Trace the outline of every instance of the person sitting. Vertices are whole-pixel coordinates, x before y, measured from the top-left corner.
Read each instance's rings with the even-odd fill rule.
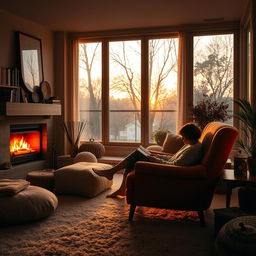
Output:
[[[123,180],[119,189],[108,196],[108,197],[112,197],[123,196],[125,195],[126,182],[125,184],[127,174],[133,170],[137,161],[144,161],[180,166],[189,166],[199,164],[202,158],[202,145],[199,141],[201,134],[201,130],[195,124],[191,123],[187,123],[179,129],[178,133],[182,138],[185,145],[173,155],[168,155],[152,154],[141,146],[129,155],[123,160],[111,169],[103,170],[92,170],[98,175],[103,176],[109,179],[113,179],[113,175],[120,170],[125,169],[123,176]]]

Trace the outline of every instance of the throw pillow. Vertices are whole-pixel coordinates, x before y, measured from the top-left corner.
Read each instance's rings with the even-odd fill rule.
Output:
[[[161,151],[168,153],[173,154],[177,152],[180,148],[184,146],[184,144],[181,136],[174,134],[170,132],[168,132],[166,136],[165,140],[163,144],[163,150]]]

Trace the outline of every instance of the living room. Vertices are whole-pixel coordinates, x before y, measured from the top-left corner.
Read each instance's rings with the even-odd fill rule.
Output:
[[[222,89],[229,118],[224,121],[240,130],[241,124],[238,119],[232,117],[239,111],[239,105],[232,102],[238,99],[247,99],[255,110],[256,102],[255,83],[256,79],[255,64],[255,0],[190,1],[117,1],[119,0],[89,2],[85,1],[41,1],[14,1],[1,3],[0,12],[0,69],[21,70],[20,39],[22,34],[40,44],[41,56],[41,80],[49,95],[42,100],[33,89],[29,90],[21,77],[19,86],[24,93],[17,102],[1,102],[0,135],[0,179],[25,179],[29,172],[46,169],[57,169],[72,162],[74,158],[66,156],[72,152],[63,124],[77,124],[82,121],[86,124],[80,138],[82,143],[95,139],[91,143],[104,145],[104,155],[99,164],[115,164],[141,145],[155,149],[154,135],[160,127],[175,134],[183,124],[193,121],[192,110],[207,94],[208,99],[217,92],[215,87],[205,89],[204,84],[209,77],[206,70],[217,66],[207,66],[209,59],[217,48],[226,49],[226,59],[219,56],[217,61],[223,61],[223,67],[228,63],[226,82]],[[133,222],[128,222],[129,206],[124,199],[105,198],[109,193],[115,191],[121,183],[122,174],[118,173],[107,190],[92,198],[85,197],[57,195],[58,203],[56,210],[48,218],[35,222],[0,227],[1,238],[0,255],[187,255],[192,252],[198,255],[214,255],[214,216],[213,209],[226,207],[226,193],[215,194],[209,210],[204,211],[206,227],[202,228],[196,211],[191,213],[153,208],[136,207]],[[12,162],[10,155],[10,142],[11,134],[22,128],[39,131],[41,138],[40,158],[24,163]],[[236,144],[228,155],[233,164],[235,154],[238,148]],[[231,199],[231,206],[238,206],[237,189]],[[159,246],[153,245],[148,239],[158,242]],[[222,191],[224,185],[218,183],[218,189]],[[209,51],[206,59],[204,52]],[[89,76],[92,81],[90,88]]]

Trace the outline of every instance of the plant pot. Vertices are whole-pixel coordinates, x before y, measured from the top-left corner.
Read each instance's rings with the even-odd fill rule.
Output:
[[[256,176],[256,158],[248,157],[247,161],[248,165],[248,167],[250,175],[255,176]]]

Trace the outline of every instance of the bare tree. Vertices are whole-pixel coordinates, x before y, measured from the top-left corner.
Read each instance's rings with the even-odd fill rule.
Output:
[[[111,86],[110,88],[112,91],[117,93],[117,94],[121,92],[125,92],[130,100],[134,110],[136,110],[140,109],[141,98],[140,83],[140,78],[133,69],[132,67],[133,63],[130,62],[129,53],[129,51],[127,54],[127,47],[125,44],[125,42],[121,42],[121,50],[120,52],[116,52],[112,51],[110,54],[111,60],[120,66],[123,73],[118,76],[114,77],[114,78],[111,82]],[[134,114],[137,115],[137,119],[140,120],[138,113]]]
[[[175,39],[163,40],[149,40],[149,83],[151,91],[151,96],[150,101],[151,105],[150,120],[150,133],[153,129],[153,124],[155,119],[156,113],[154,110],[159,110],[164,109],[163,102],[165,102],[170,95],[169,91],[164,85],[164,81],[169,75],[173,71],[177,72],[177,48]],[[122,52],[111,52],[110,55],[113,62],[117,64],[121,67],[123,71],[122,75],[117,76],[113,80],[111,89],[120,92],[125,92],[130,99],[133,105],[134,109],[140,109],[141,99],[141,95],[140,78],[138,74],[133,70],[133,66],[129,58],[129,52],[127,53],[125,42],[122,42]],[[133,53],[136,53],[134,49]],[[158,53],[161,51],[161,54]]]
[[[89,105],[87,110],[89,111],[89,122],[87,125],[86,130],[92,137],[97,138],[100,133],[100,121],[101,116],[94,113],[94,111],[101,110],[101,79],[92,79],[92,71],[95,59],[97,56],[98,51],[99,43],[95,44],[94,48],[88,52],[88,46],[85,42],[84,44],[80,44],[80,68],[86,72],[86,80],[80,80],[80,90],[86,95],[88,92],[88,99]]]
[[[171,39],[167,40],[149,40],[149,83],[151,90],[151,96],[150,100],[151,104],[151,108],[150,117],[149,132],[152,133],[154,121],[157,113],[153,110],[161,110],[166,109],[170,98],[170,93],[164,85],[164,81],[169,75],[172,71],[177,72],[177,60],[178,60],[176,43],[175,39]],[[164,122],[166,113],[161,113],[161,121],[158,126],[163,129],[167,129],[169,125],[168,123]],[[159,60],[157,57],[158,52],[162,49],[164,49],[164,53]],[[154,66],[158,66],[155,69]]]
[[[195,53],[194,78],[194,82],[196,95],[195,101],[201,100],[204,94],[210,95],[215,100],[221,102],[228,102],[232,96],[233,90],[233,48],[232,35],[226,35],[222,36],[214,36],[206,47],[206,51],[202,52],[200,48],[195,49]]]

